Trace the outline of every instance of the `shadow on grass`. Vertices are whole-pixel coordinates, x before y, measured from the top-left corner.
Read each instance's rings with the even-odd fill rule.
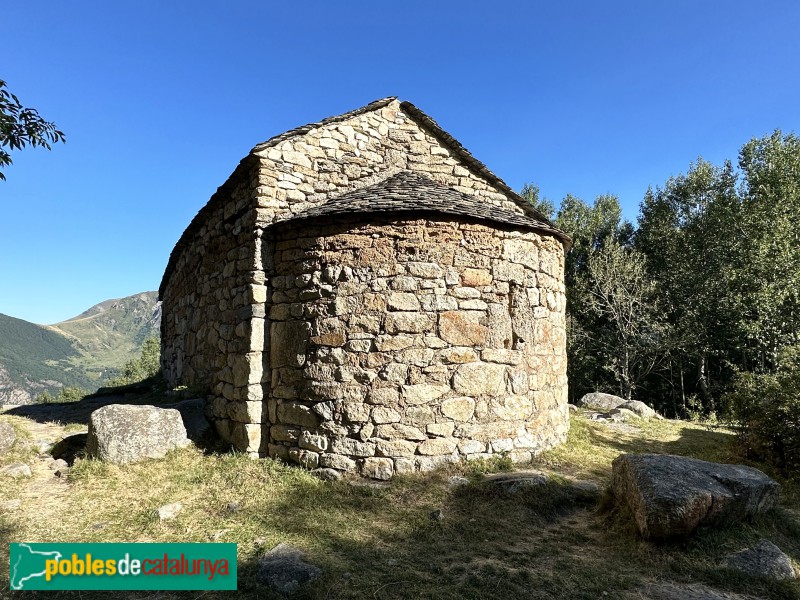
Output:
[[[237,513],[226,514],[224,497],[209,497],[205,510],[214,527],[237,527],[244,532],[239,537],[239,588],[237,592],[153,592],[115,593],[114,597],[158,600],[198,598],[283,598],[266,589],[257,579],[259,557],[280,541],[303,549],[307,560],[323,569],[324,575],[288,597],[296,599],[464,599],[527,598],[537,600],[565,599],[638,598],[626,593],[654,580],[699,581],[725,591],[753,594],[771,600],[800,598],[800,588],[794,583],[772,583],[732,574],[720,566],[724,556],[768,536],[794,558],[800,557],[800,519],[779,511],[738,527],[701,532],[689,540],[662,546],[639,541],[624,516],[598,509],[599,496],[552,480],[548,484],[512,493],[476,481],[460,487],[449,488],[446,473],[401,478],[384,487],[355,487],[345,481],[324,483],[287,467],[274,467],[251,481],[254,486],[279,485],[283,494],[271,503],[246,502]],[[100,592],[48,592],[47,598],[81,598],[85,600],[108,597]],[[24,598],[46,597],[40,593],[27,592]],[[261,546],[254,543],[255,536],[266,540]]]
[[[669,544],[651,544],[638,539],[629,518],[616,507],[599,507],[600,498],[554,479],[546,485],[511,493],[482,484],[475,475],[467,486],[449,487],[448,472],[402,477],[383,487],[355,487],[344,481],[325,483],[304,472],[269,461],[238,462],[236,456],[220,455],[220,464],[197,462],[197,472],[187,472],[188,486],[206,486],[200,510],[185,522],[146,524],[135,539],[159,539],[168,533],[170,541],[206,541],[216,531],[231,530],[219,540],[239,543],[239,590],[235,592],[137,592],[113,597],[158,600],[198,598],[281,598],[257,582],[259,558],[280,541],[303,549],[308,561],[322,568],[325,574],[290,597],[316,600],[373,598],[474,599],[527,598],[535,600],[616,598],[630,600],[643,596],[626,594],[650,581],[702,582],[719,589],[777,600],[800,599],[800,584],[772,583],[731,573],[721,566],[725,556],[749,546],[766,536],[796,560],[800,559],[800,516],[783,508],[752,521],[724,529],[702,531],[690,539]],[[670,442],[639,439],[594,440],[622,452],[665,452],[683,454],[702,449],[701,459],[727,445],[726,433],[685,428]],[[49,592],[46,598],[108,598],[101,592]],[[241,506],[234,514],[227,510],[228,502],[241,499]],[[29,591],[24,598],[46,597]],[[274,491],[273,498],[265,500],[260,497]]]

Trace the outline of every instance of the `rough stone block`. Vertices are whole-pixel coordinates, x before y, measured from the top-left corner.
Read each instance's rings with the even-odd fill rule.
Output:
[[[448,455],[452,454],[457,447],[458,443],[458,440],[453,438],[435,438],[433,439],[427,439],[421,442],[417,448],[417,452],[421,455],[431,456]]]
[[[311,408],[302,404],[295,402],[283,402],[277,406],[277,417],[280,423],[298,425],[310,428],[316,428],[320,421],[318,416],[313,412]]]
[[[505,380],[506,366],[492,363],[476,363],[464,364],[458,367],[453,378],[453,388],[456,392],[474,397],[481,395],[490,395],[495,396],[504,393],[506,385]]]
[[[413,385],[406,385],[402,386],[402,397],[404,402],[409,405],[414,405],[427,404],[439,398],[450,391],[450,387],[446,385],[417,384]]]
[[[372,422],[376,424],[394,423],[401,421],[401,414],[392,408],[383,406],[377,406],[372,411]]]
[[[487,336],[489,331],[487,327],[479,323],[480,313],[475,312],[455,311],[440,312],[438,323],[439,327],[439,337],[451,344],[457,346],[483,346],[486,342]]]
[[[433,320],[431,316],[425,313],[419,312],[397,312],[393,313],[387,313],[385,321],[385,331],[390,334],[403,333],[419,333],[429,331],[433,328]],[[382,351],[385,349],[379,346],[378,349]]]
[[[475,408],[475,400],[467,396],[447,399],[442,401],[441,406],[441,410],[443,415],[451,419],[458,421],[469,421],[473,416]]]
[[[364,442],[351,438],[345,437],[343,438],[336,438],[332,440],[331,448],[333,453],[356,457],[370,457],[375,455],[375,443]]]
[[[394,465],[392,460],[388,458],[366,458],[361,465],[361,474],[365,477],[380,480],[388,480],[392,478],[394,471]]]
[[[308,323],[299,321],[271,322],[270,333],[271,337],[270,350],[270,364],[273,369],[286,366],[291,367],[299,367],[305,365],[311,328]]]

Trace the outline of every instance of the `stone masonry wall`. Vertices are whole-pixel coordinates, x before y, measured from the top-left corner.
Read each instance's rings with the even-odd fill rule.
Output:
[[[563,246],[559,240],[531,232],[497,229],[494,225],[450,221],[442,216],[390,222],[388,217],[348,223],[290,222],[275,229],[274,262],[266,267],[271,293],[269,309],[270,382],[264,386],[263,403],[253,400],[214,405],[220,430],[246,428],[251,434],[249,445],[240,449],[293,461],[308,468],[329,467],[380,479],[417,470],[427,470],[447,461],[506,453],[519,462],[564,440],[568,426],[564,317]]]
[[[402,170],[420,172],[434,181],[479,198],[488,205],[523,214],[523,209],[486,176],[481,175],[397,101],[256,146],[185,233],[171,261],[162,287],[162,366],[171,385],[201,385],[211,394],[210,410],[220,434],[238,448],[258,456],[284,456],[307,465],[332,463],[337,455],[361,462],[344,462],[338,468],[386,474],[390,461],[397,471],[426,468],[448,455],[431,449],[447,449],[457,440],[449,455],[482,455],[505,449],[522,458],[563,438],[567,417],[560,394],[566,394],[563,356],[563,247],[560,241],[546,234],[495,231],[494,227],[460,224],[461,245],[497,236],[493,244],[478,245],[469,257],[463,248],[453,248],[451,262],[438,263],[430,246],[413,261],[415,245],[407,223],[396,226],[407,238],[393,240],[391,249],[376,241],[367,255],[379,256],[387,262],[369,265],[361,259],[362,250],[343,246],[339,256],[334,245],[282,247],[292,242],[292,235],[306,241],[325,237],[303,231],[310,224],[280,224],[334,197],[374,184]],[[408,364],[407,381],[396,385],[400,408],[408,404],[405,396],[426,386],[444,386],[445,369],[453,386],[459,365],[447,348],[472,348],[458,379],[474,368],[478,379],[502,371],[511,398],[526,398],[533,408],[529,429],[542,432],[536,444],[527,444],[526,436],[511,436],[507,424],[494,438],[482,429],[467,437],[465,427],[488,428],[499,408],[474,397],[475,407],[470,419],[455,423],[450,435],[436,434],[438,424],[448,422],[444,413],[434,410],[434,422],[414,425],[404,412],[400,422],[375,423],[351,420],[352,414],[343,411],[345,398],[319,398],[318,389],[334,387],[326,374],[333,368],[336,385],[350,393],[367,385],[358,379],[378,373],[368,382],[369,399],[391,392],[379,391],[389,364]],[[328,320],[344,315],[328,314],[325,299],[361,297],[370,302],[365,294],[406,293],[407,306],[415,306],[409,295],[443,297],[436,300],[419,298],[420,310],[396,309],[385,299],[389,329],[407,326],[393,321],[416,320],[412,313],[436,330],[453,331],[455,321],[468,331],[486,332],[486,346],[448,342],[440,333],[365,331],[365,325],[339,319],[345,329],[343,345],[327,345],[312,340],[328,333],[308,334],[309,353],[301,365],[287,365],[283,340],[297,334],[302,340],[308,324],[312,331],[324,331]],[[306,438],[292,439],[299,424],[286,417],[294,401],[312,411],[334,403],[335,414],[309,413],[316,429],[341,420],[325,451],[311,449]],[[507,259],[504,242],[533,240],[539,257],[527,267]],[[514,306],[509,348],[495,339],[500,305]],[[354,285],[389,286],[386,277],[411,277],[419,289],[395,289],[390,287],[359,294],[347,292]],[[370,456],[334,451],[334,439],[376,446]],[[426,444],[409,456],[388,456],[384,442]],[[532,331],[552,338],[554,354],[525,347]],[[429,278],[410,271],[410,262],[436,264],[445,275]],[[378,336],[414,340],[405,348],[377,350]],[[430,240],[444,233],[446,220],[431,222]],[[474,272],[490,271],[489,283],[469,283]],[[299,270],[295,287],[289,286],[284,271]],[[526,393],[521,391],[519,370],[529,371]],[[369,442],[369,423],[386,435]],[[341,266],[337,281],[328,281],[327,270]],[[402,429],[411,437],[387,437],[387,431]],[[426,345],[434,336],[446,343],[442,348]],[[324,251],[329,263],[305,254]],[[446,308],[427,308],[422,302],[443,302]],[[383,231],[372,230],[369,239],[384,240]],[[370,352],[351,350],[373,340]],[[341,227],[332,229],[334,237],[349,236]],[[392,359],[379,367],[361,362]],[[463,396],[444,394],[435,400],[454,400]],[[409,412],[427,415],[422,403]],[[340,352],[351,362],[338,364]],[[364,313],[379,317],[379,307]],[[523,325],[523,314],[530,314],[529,325]],[[469,227],[484,227],[482,236]],[[455,283],[454,269],[463,283]]]
[[[250,204],[257,178],[251,167],[241,164],[235,175],[217,194],[224,194],[224,200],[205,220],[189,241],[190,245],[181,252],[161,298],[163,303],[161,364],[164,376],[171,385],[197,386],[212,392],[222,402],[261,398],[262,388],[265,301],[264,268],[261,252],[260,230],[255,227],[255,213]],[[226,438],[246,436],[245,428],[239,427],[232,431],[228,429],[220,432]],[[220,422],[219,427],[227,427],[228,423]],[[273,253],[271,249],[266,253],[270,259]]]

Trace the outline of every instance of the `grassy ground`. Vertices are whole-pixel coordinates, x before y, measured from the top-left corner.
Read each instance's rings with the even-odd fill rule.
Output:
[[[259,556],[282,541],[303,549],[309,561],[324,569],[325,576],[299,591],[296,598],[432,598],[439,599],[484,598],[581,599],[642,597],[634,591],[650,581],[701,582],[723,590],[776,599],[800,599],[800,583],[773,583],[735,575],[718,565],[724,557],[766,536],[796,560],[800,558],[800,517],[795,486],[786,484],[781,507],[758,520],[722,530],[701,532],[684,542],[654,545],[638,539],[627,515],[601,495],[577,491],[564,483],[567,476],[608,484],[611,460],[623,452],[667,452],[726,462],[737,462],[730,433],[684,422],[656,421],[641,424],[638,433],[623,433],[574,414],[568,443],[540,457],[535,467],[553,472],[549,485],[510,495],[481,484],[481,471],[507,467],[504,463],[454,466],[443,472],[397,478],[387,487],[356,487],[347,482],[322,482],[305,472],[268,460],[250,460],[246,456],[188,448],[161,460],[120,467],[80,459],[71,471],[68,492],[51,507],[46,499],[15,514],[0,514],[0,529],[6,541],[82,541],[237,542],[239,555],[239,596],[272,598],[255,580]],[[231,596],[223,592],[139,593],[130,598],[214,598]],[[153,512],[160,505],[179,501],[185,507],[175,520],[160,522]],[[24,483],[0,482],[0,501],[12,497]],[[449,475],[465,474],[472,483],[459,487],[448,486]],[[2,544],[1,576],[8,581],[7,543]],[[433,510],[442,510],[443,520],[431,519]],[[48,593],[47,597],[79,597],[65,593]],[[229,510],[229,503],[238,503],[238,511]],[[96,597],[84,591],[80,598]]]

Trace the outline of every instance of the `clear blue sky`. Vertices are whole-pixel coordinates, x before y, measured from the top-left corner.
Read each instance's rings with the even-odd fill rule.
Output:
[[[641,1],[480,1],[332,2],[206,1],[36,1],[4,3],[1,77],[22,101],[59,125],[69,138],[66,145],[16,152],[0,189],[0,312],[39,323],[53,323],[73,316],[99,301],[157,288],[172,247],[188,223],[253,145],[289,128],[358,107],[378,98],[394,94],[426,111],[514,189],[534,181],[548,198],[559,200],[568,192],[590,201],[603,192],[618,194],[628,217],[634,220],[645,189],[683,171],[699,156],[716,163],[735,158],[742,143],[775,130],[800,131],[800,3],[792,1],[686,0]]]

